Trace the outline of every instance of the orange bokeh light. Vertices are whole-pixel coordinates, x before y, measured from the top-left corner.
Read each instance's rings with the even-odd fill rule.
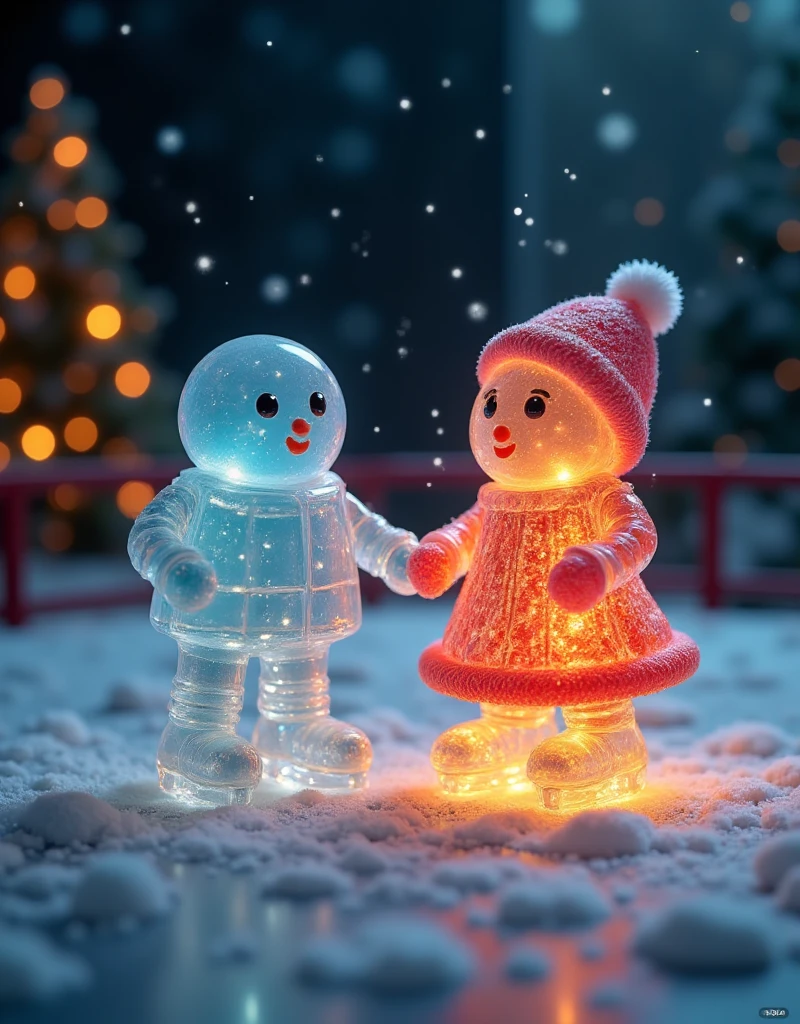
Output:
[[[55,507],[65,511],[72,511],[78,507],[82,499],[82,495],[80,489],[72,484],[64,483],[56,486],[51,495],[51,502]]]
[[[0,319],[0,342],[4,339],[6,332],[6,327],[5,322],[1,316]]]
[[[18,214],[10,218],[0,229],[0,238],[4,247],[14,253],[22,254],[30,250],[36,244],[37,236],[37,226],[32,218],[24,214]]]
[[[138,449],[134,442],[127,438],[123,437],[112,437],[103,445],[102,450],[103,455],[112,459],[119,459],[123,460],[133,458],[138,456]]]
[[[85,228],[94,228],[103,224],[107,218],[108,214],[108,209],[107,205],[103,200],[96,197],[86,197],[77,204],[75,215],[78,224]]]
[[[634,218],[641,226],[656,226],[662,221],[665,213],[663,204],[658,199],[647,197],[639,200],[635,205],[634,210]]]
[[[43,524],[40,531],[40,540],[44,548],[54,553],[63,552],[70,547],[74,539],[74,530],[71,524],[60,518],[53,518]]]
[[[21,439],[21,446],[24,454],[29,458],[35,461],[43,461],[50,457],[55,449],[55,436],[49,428],[40,424],[30,426],[24,432]]]
[[[133,310],[130,318],[131,324],[135,330],[141,333],[148,333],[154,330],[158,324],[158,317],[156,311],[144,305]]]
[[[107,340],[113,337],[119,332],[121,325],[121,314],[117,308],[108,304],[101,304],[92,308],[86,316],[86,325],[91,336],[99,340]]]
[[[150,484],[140,481],[128,481],[119,488],[116,499],[117,506],[122,514],[131,519],[135,519],[146,505],[154,498],[154,488]]]
[[[741,0],[737,0],[737,2],[733,3],[730,9],[730,15],[733,20],[740,23],[743,23],[748,21],[751,15],[751,9],[749,5]]]
[[[93,420],[84,416],[78,416],[69,420],[64,429],[64,438],[67,445],[73,450],[79,452],[84,452],[93,447],[98,438],[98,429]]]
[[[20,265],[10,268],[4,278],[4,289],[10,298],[21,300],[30,296],[35,288],[36,280],[35,274],[29,267]]]
[[[54,148],[53,153],[56,163],[65,168],[70,168],[78,166],[85,158],[88,152],[87,144],[80,138],[76,136],[67,136],[59,141]]]
[[[22,391],[18,383],[11,378],[4,377],[0,379],[0,413],[8,414],[14,412],[19,406],[22,400]]]
[[[93,388],[97,380],[97,370],[89,363],[75,362],[67,366],[64,370],[62,376],[63,381],[68,390],[75,394],[85,394]]]
[[[35,107],[41,110],[51,109],[59,104],[65,95],[65,90],[62,82],[53,77],[39,80],[32,85],[29,93],[31,102]]]
[[[119,392],[125,397],[136,398],[144,394],[149,386],[151,378],[150,372],[143,364],[134,361],[122,364],[115,373],[115,384]]]
[[[9,447],[4,443],[0,441],[0,471],[4,470],[10,462],[11,454]]]
[[[47,220],[51,227],[57,230],[67,230],[73,227],[76,221],[76,208],[74,203],[67,199],[59,199],[52,203],[47,210]]]
[[[777,230],[777,240],[780,247],[786,252],[793,253],[800,251],[800,221],[796,220],[786,220],[780,224]]]
[[[777,150],[777,154],[780,161],[783,165],[789,168],[795,168],[800,167],[800,140],[793,138],[787,138],[780,143]]]
[[[787,358],[777,365],[774,372],[774,377],[777,384],[781,389],[790,392],[800,389],[800,359],[794,358]]]

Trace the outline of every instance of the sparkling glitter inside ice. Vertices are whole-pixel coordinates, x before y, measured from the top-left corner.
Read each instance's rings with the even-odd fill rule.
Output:
[[[466,578],[443,638],[424,651],[419,664],[423,680],[435,690],[481,705],[481,718],[446,731],[434,744],[432,761],[446,790],[467,793],[532,780],[544,805],[558,810],[595,805],[624,797],[642,787],[648,754],[635,721],[631,698],[682,682],[697,668],[697,648],[689,638],[674,632],[638,576],[656,551],[656,530],[641,502],[618,476],[641,459],[647,439],[647,420],[655,391],[657,363],[654,335],[667,331],[680,311],[680,292],[673,276],[655,265],[633,262],[612,275],[606,296],[572,300],[496,336],[483,350],[478,369],[480,388],[470,419],[470,441],[475,458],[493,481],[481,488],[476,506],[423,539],[410,561],[410,577],[422,596],[437,597],[462,575]],[[567,729],[556,737],[554,707],[562,706]]]
[[[370,742],[360,730],[331,718],[327,662],[329,645],[356,632],[361,621],[358,567],[380,578],[395,592],[413,594],[405,568],[417,539],[364,507],[330,469],[344,440],[346,417],[342,393],[332,373],[313,352],[287,339],[260,335],[236,339],[212,351],[191,373],[180,401],[180,437],[195,465],[162,491],[137,518],[128,543],[133,566],[154,585],[151,619],[155,628],[176,638],[180,651],[170,706],[170,718],[157,755],[162,786],[168,791],[214,803],[247,802],[261,776],[262,766],[274,777],[324,788],[355,788],[364,784],[371,759]],[[250,656],[260,658],[259,721],[250,745],[234,734],[243,700],[243,674]]]

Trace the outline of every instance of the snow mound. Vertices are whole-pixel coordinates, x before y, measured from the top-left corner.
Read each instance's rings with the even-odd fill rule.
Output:
[[[496,861],[479,859],[463,860],[442,862],[435,870],[432,877],[434,882],[440,885],[452,888],[464,893],[473,892],[483,893],[493,891],[499,886],[501,878],[500,868]]]
[[[16,844],[0,841],[0,872],[19,867],[25,863],[25,857],[22,849]]]
[[[767,841],[759,849],[754,859],[754,869],[759,885],[762,889],[771,891],[777,887],[786,873],[793,867],[800,864],[800,830]]]
[[[325,937],[312,942],[298,964],[298,975],[304,983],[317,985],[354,985],[386,997],[408,996],[450,990],[464,983],[474,971],[474,960],[468,949],[456,936],[433,922],[393,918],[375,919],[364,925],[351,937]]]
[[[564,855],[572,854],[585,859],[598,858],[606,859],[627,855],[643,854],[651,849],[655,829],[650,819],[642,815],[622,810],[589,810],[575,816],[545,840],[543,847],[547,852]]]
[[[800,863],[786,871],[781,880],[776,892],[776,903],[780,909],[798,914],[800,914]]]
[[[610,912],[609,905],[604,896],[587,880],[566,873],[545,872],[511,884],[499,895],[497,923],[513,928],[535,928],[553,930],[594,925],[608,917]]]
[[[699,975],[728,974],[759,971],[768,967],[775,954],[770,923],[759,908],[741,905],[719,896],[707,896],[678,903],[657,914],[639,930],[634,946],[638,953],[666,971]]]
[[[783,730],[770,724],[755,722],[747,722],[732,725],[718,730],[706,737],[702,745],[707,752],[716,755],[750,755],[760,757],[767,757],[792,748],[794,744],[792,738]]]
[[[129,834],[138,825],[138,816],[121,812],[106,802],[90,794],[81,792],[46,793],[38,797],[22,811],[18,823],[23,830],[42,839],[45,843],[55,846],[65,846],[75,843],[93,845],[105,839]]]
[[[800,787],[800,756],[788,756],[774,762],[765,769],[762,774],[766,781],[782,788],[795,788]]]
[[[364,876],[377,874],[387,869],[387,862],[384,856],[373,849],[370,845],[353,843],[344,853],[338,862],[339,867],[355,875]]]
[[[42,935],[24,930],[3,927],[0,931],[0,1003],[8,1001],[45,1000],[88,987],[91,980],[91,975],[87,964],[76,956],[62,951]]]
[[[551,974],[551,963],[546,954],[534,946],[526,944],[519,944],[510,949],[506,958],[504,971],[507,978],[515,981],[528,982],[543,980]]]
[[[75,712],[67,710],[46,711],[38,720],[30,731],[51,735],[65,744],[73,746],[85,746],[91,741],[91,733],[85,721]]]
[[[94,924],[118,922],[124,919],[142,921],[164,916],[171,908],[170,890],[163,878],[150,862],[136,855],[124,853],[114,853],[98,857],[91,862],[73,894],[72,912],[76,918]]]
[[[350,878],[343,872],[333,867],[314,864],[290,867],[275,872],[264,880],[261,890],[262,897],[278,897],[294,900],[313,900],[333,897],[350,889],[352,884]]]
[[[458,848],[466,850],[481,847],[504,847],[509,846],[530,828],[530,821],[523,814],[509,812],[488,814],[469,822],[456,826],[453,830],[453,844]]]

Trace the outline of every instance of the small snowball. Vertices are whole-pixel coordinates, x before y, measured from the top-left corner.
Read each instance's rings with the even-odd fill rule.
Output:
[[[344,892],[351,887],[351,881],[345,873],[335,868],[315,864],[285,868],[266,878],[260,890],[263,897],[279,897],[296,900],[313,900],[331,897]]]
[[[776,903],[783,910],[800,914],[800,863],[785,872],[776,892]]]
[[[533,946],[520,944],[511,948],[508,953],[505,964],[505,973],[507,977],[515,981],[530,982],[542,980],[548,977],[551,971],[551,962],[545,953]]]
[[[774,762],[763,771],[763,778],[768,782],[783,788],[795,788],[800,787],[800,756],[788,756]]]
[[[732,974],[766,969],[773,957],[772,929],[768,920],[759,908],[734,903],[728,898],[709,896],[678,903],[657,914],[639,930],[635,944],[637,952],[666,971],[697,974]]]
[[[91,978],[88,966],[84,961],[59,949],[43,935],[38,933],[2,927],[0,931],[0,1002],[51,999],[88,986]]]
[[[384,857],[370,846],[366,845],[354,845],[347,850],[339,860],[339,867],[353,874],[360,875],[371,875],[379,873],[386,869],[387,863]]]
[[[751,755],[761,757],[767,757],[782,751],[791,745],[791,738],[781,728],[765,723],[749,722],[736,724],[718,730],[704,739],[703,746],[710,754]]]
[[[52,845],[61,846],[77,843],[93,845],[109,837],[118,836],[130,831],[138,820],[136,815],[122,813],[106,802],[87,793],[78,792],[47,793],[40,796],[23,810],[18,823],[22,829]]]
[[[639,814],[618,810],[590,810],[577,815],[546,839],[544,847],[549,853],[572,854],[585,859],[606,858],[645,853],[650,849],[653,841],[654,827],[649,818]]]
[[[532,877],[509,885],[500,895],[498,905],[498,923],[515,928],[557,929],[575,927],[587,927],[605,919],[610,914],[608,903],[599,891],[588,882],[582,879],[553,872]]]
[[[167,913],[171,907],[170,890],[163,878],[150,862],[136,855],[124,853],[114,853],[101,856],[92,861],[74,892],[72,910],[78,919],[95,924],[117,922],[124,918],[140,921],[154,919]]]
[[[457,937],[431,921],[389,918],[367,922],[350,938],[321,938],[311,944],[297,966],[300,979],[308,984],[331,985],[355,985],[383,996],[421,994],[448,990],[464,983],[474,970],[474,961],[468,949]]]
[[[715,792],[715,799],[728,801],[738,804],[758,804],[766,800],[773,799],[781,794],[779,789],[770,783],[756,777],[733,778]]]
[[[17,845],[12,843],[0,841],[0,872],[18,867],[25,863],[25,857],[21,848]]]
[[[757,852],[754,859],[754,869],[759,886],[763,889],[770,891],[777,887],[786,873],[793,867],[800,864],[800,831],[795,831],[769,840],[763,844]]]
[[[73,746],[85,746],[90,742],[91,736],[90,730],[82,718],[73,711],[66,710],[48,711],[39,718],[31,731],[50,734],[64,743]]]

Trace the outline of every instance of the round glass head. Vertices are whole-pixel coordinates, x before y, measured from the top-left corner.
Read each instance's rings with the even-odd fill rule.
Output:
[[[284,487],[310,482],[329,470],[340,452],[346,429],[346,411],[342,393],[332,372],[312,351],[293,341],[275,336],[253,335],[234,339],[213,350],[194,368],[183,389],[179,409],[179,431],[186,452],[198,468],[236,483],[268,487]]]
[[[478,464],[494,480],[511,489],[532,490],[573,486],[602,473],[613,471],[619,457],[613,433],[604,416],[579,387],[563,375],[539,364],[524,360],[513,360],[500,365],[481,390],[473,406],[470,423],[470,444]]]

